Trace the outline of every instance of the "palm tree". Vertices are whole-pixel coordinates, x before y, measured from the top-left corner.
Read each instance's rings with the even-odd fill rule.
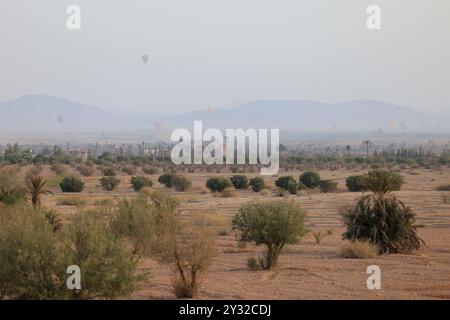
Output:
[[[372,193],[362,197],[357,203],[355,207],[346,208],[343,213],[344,224],[346,225],[347,229],[342,238],[352,241],[358,240],[369,241],[378,246],[380,253],[409,253],[419,248],[424,243],[417,233],[418,226],[415,223],[415,214],[413,210],[395,197],[394,191],[399,190],[404,179],[399,175],[390,171],[378,170],[371,172],[364,177],[364,184],[366,189]]]
[[[34,208],[36,208],[40,207],[41,201],[41,195],[54,194],[49,190],[44,188],[47,182],[42,176],[35,176],[33,175],[28,178],[26,185],[31,196],[31,200]]]
[[[369,149],[372,144],[372,142],[368,140],[364,140],[362,143],[362,146],[365,147],[366,151],[366,155],[368,159],[369,157]]]

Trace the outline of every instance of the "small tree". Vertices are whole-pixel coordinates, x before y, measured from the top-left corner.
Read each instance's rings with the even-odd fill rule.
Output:
[[[243,175],[235,175],[231,177],[231,181],[235,189],[248,189],[248,185],[249,186],[247,177]]]
[[[230,180],[222,177],[217,177],[213,178],[207,179],[206,186],[210,191],[215,192],[221,192],[228,188],[232,186]]]
[[[142,188],[147,187],[152,187],[153,185],[153,184],[152,180],[146,177],[142,176],[131,177],[131,184],[134,190],[136,191],[140,191]]]
[[[101,185],[104,190],[108,191],[112,191],[119,185],[120,181],[121,180],[113,176],[108,176],[110,177],[103,177],[99,180]]]
[[[251,179],[249,185],[250,183],[251,188],[254,192],[258,192],[262,191],[265,187],[265,183],[263,178],[259,177],[254,177],[256,178]]]
[[[306,187],[312,189],[318,186],[319,186],[320,179],[320,175],[316,172],[312,171],[306,171],[308,172],[304,172],[300,177],[300,183],[301,183]]]
[[[276,201],[262,202],[251,202],[244,205],[240,208],[239,213],[235,215],[232,221],[233,229],[239,232],[239,242],[252,242],[258,245],[264,245],[266,249],[263,259],[261,261],[261,266],[265,269],[270,269],[276,266],[280,252],[286,244],[290,244],[298,242],[307,232],[304,224],[306,215],[304,211],[293,201],[281,200]]]
[[[81,192],[84,188],[84,183],[80,178],[73,176],[68,176],[63,178],[59,184],[62,192],[66,192],[71,193]]]

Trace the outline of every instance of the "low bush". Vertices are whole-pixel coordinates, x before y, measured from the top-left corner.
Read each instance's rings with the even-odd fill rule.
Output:
[[[265,187],[265,182],[263,178],[259,177],[254,177],[256,178],[251,179],[249,184],[250,184],[251,189],[255,192],[259,192],[263,190]]]
[[[99,180],[100,182],[100,184],[104,190],[109,191],[113,191],[119,184],[121,180],[113,176],[109,176],[107,177],[103,177]]]
[[[275,181],[275,185],[280,189],[288,191],[292,194],[296,194],[297,192],[297,184],[295,180],[292,176],[285,176],[279,178]]]
[[[170,173],[165,173],[158,178],[158,182],[162,184],[166,187],[168,188],[172,188],[172,181],[175,175],[176,174]]]
[[[362,175],[352,175],[354,176],[349,176],[346,180],[346,185],[349,191],[352,192],[360,192],[367,191],[367,188],[365,187],[364,180],[364,176]]]
[[[243,175],[235,175],[231,177],[231,181],[235,189],[248,189],[249,186],[247,177]]]
[[[207,179],[206,186],[210,191],[215,192],[221,192],[225,190],[227,188],[231,187],[232,185],[229,179],[221,177],[217,177],[213,178]]]
[[[131,178],[131,184],[134,190],[136,191],[140,191],[142,188],[147,187],[152,187],[153,185],[153,184],[152,180],[146,177],[142,176],[136,176]]]
[[[175,175],[172,180],[172,184],[175,189],[182,192],[187,191],[192,187],[192,183],[190,180],[183,176]]]
[[[312,189],[317,187],[318,186],[321,179],[320,180],[320,176],[317,172],[311,171],[306,171],[308,172],[304,172],[300,177],[299,182],[300,182],[307,188]]]
[[[74,176],[65,176],[61,181],[59,185],[60,187],[62,192],[73,193],[77,193],[83,191],[85,183],[79,178]]]
[[[330,180],[321,180],[319,183],[320,190],[324,193],[331,193],[336,191],[337,189],[338,183],[334,181]]]

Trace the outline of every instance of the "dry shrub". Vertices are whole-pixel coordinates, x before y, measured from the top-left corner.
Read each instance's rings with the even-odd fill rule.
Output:
[[[172,283],[174,292],[177,298],[192,298],[197,296],[201,280],[201,274],[207,270],[211,264],[214,253],[214,243],[212,235],[207,229],[196,228],[185,224],[182,231],[177,234],[178,235],[166,244],[172,248],[173,252],[163,252],[162,259],[172,265],[173,271]]]
[[[169,265],[173,271],[173,290],[177,297],[190,298],[195,297],[198,291],[200,276],[208,269],[215,251],[213,238],[205,223],[188,223],[182,221],[178,210],[179,202],[176,198],[154,191],[150,198],[143,196],[130,200],[121,200],[115,216],[111,222],[113,233],[120,237],[127,238],[133,245],[135,254],[155,257],[162,263]]]
[[[231,189],[226,189],[218,194],[220,194],[220,197],[225,198],[237,197],[238,195],[238,193]]]
[[[347,243],[341,247],[340,256],[341,258],[362,259],[373,258],[377,256],[378,252],[378,248],[370,242],[364,241],[354,241]]]
[[[148,197],[152,195],[154,191],[151,187],[144,187],[138,191],[144,196],[148,196]]]

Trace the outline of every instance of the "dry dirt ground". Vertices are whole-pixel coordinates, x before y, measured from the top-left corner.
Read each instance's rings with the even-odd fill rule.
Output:
[[[217,254],[209,271],[204,275],[199,298],[204,299],[450,299],[450,203],[444,201],[445,192],[434,191],[437,185],[450,183],[450,170],[446,167],[440,170],[410,169],[401,171],[407,182],[397,196],[417,212],[418,224],[425,225],[418,232],[427,244],[413,255],[388,255],[365,260],[344,259],[339,257],[340,247],[346,242],[340,239],[344,229],[338,211],[346,205],[354,203],[361,193],[347,193],[344,179],[358,171],[320,171],[321,177],[331,179],[339,179],[339,191],[332,194],[311,193],[291,196],[308,214],[308,226],[312,231],[332,229],[332,235],[326,238],[318,245],[310,234],[298,244],[287,246],[280,256],[280,266],[274,271],[248,271],[246,267],[247,258],[258,255],[262,250],[249,245],[240,248],[230,226],[231,218],[242,204],[254,198],[269,200],[276,199],[272,193],[260,195],[250,191],[238,191],[235,197],[225,198],[217,197],[204,191],[204,184],[208,177],[227,174],[194,173],[186,174],[193,182],[193,190],[184,194],[165,189],[169,194],[176,194],[181,200],[182,215],[186,217],[206,216],[210,218],[216,234]],[[170,269],[165,265],[161,265],[151,259],[146,259],[141,267],[150,269],[151,275],[133,295],[133,299],[174,299],[170,284]],[[130,176],[121,176],[122,181],[117,190],[110,193],[100,190],[97,176],[85,178],[86,188],[80,195],[87,207],[101,203],[102,198],[116,200],[125,196],[136,196],[129,184]],[[370,265],[378,265],[381,269],[381,290],[368,290],[366,284],[367,277],[366,268]],[[57,193],[45,198],[44,205],[55,208],[67,216],[76,211],[77,207],[57,205],[57,199],[67,196]],[[164,189],[157,181],[157,175],[153,175],[154,189]],[[288,172],[279,175],[292,175],[297,178],[301,172]],[[275,177],[267,177],[265,182],[273,186]]]

